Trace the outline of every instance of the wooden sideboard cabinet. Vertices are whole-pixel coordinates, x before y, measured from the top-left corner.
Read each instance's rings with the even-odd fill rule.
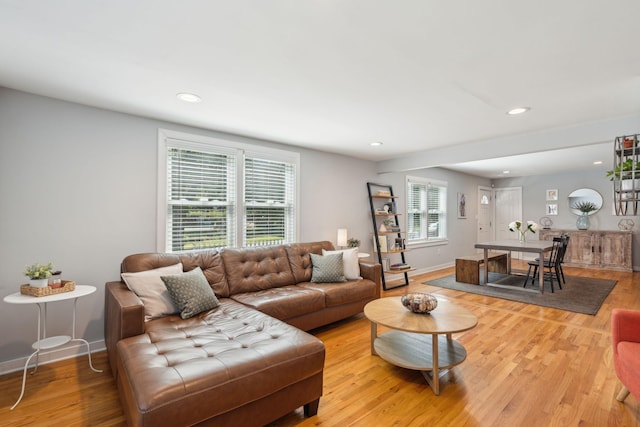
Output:
[[[570,235],[569,245],[565,254],[564,265],[572,267],[596,268],[623,271],[633,271],[632,240],[632,231],[569,230],[549,229],[541,229],[538,236],[542,240],[549,240],[562,234]]]

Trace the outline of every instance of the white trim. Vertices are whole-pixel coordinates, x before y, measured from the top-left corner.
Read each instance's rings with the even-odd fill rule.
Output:
[[[414,176],[406,175],[406,181],[415,183],[431,185],[444,187],[448,187],[448,182],[446,181],[437,180],[423,177]]]
[[[407,241],[406,245],[412,249],[416,249],[418,248],[438,246],[448,245],[449,243],[448,237],[444,239],[436,240],[418,240],[411,242]]]
[[[47,350],[47,352],[39,355],[39,365],[43,365],[52,363],[63,360],[88,354],[86,350],[87,346],[83,343],[76,343],[78,344],[68,345],[62,348],[54,350]],[[0,375],[23,370],[29,355],[21,358],[0,362]],[[106,350],[105,342],[103,339],[89,343],[92,354],[97,352]],[[82,363],[86,363],[86,369],[90,369],[88,359],[80,361],[79,368],[83,368]],[[33,363],[31,363],[29,370],[32,369]],[[98,366],[97,369],[104,368]]]

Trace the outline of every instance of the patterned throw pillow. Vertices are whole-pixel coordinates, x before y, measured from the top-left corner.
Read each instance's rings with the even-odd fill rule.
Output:
[[[360,278],[360,271],[358,255],[358,248],[350,248],[352,249],[347,249],[332,251],[322,250],[323,255],[333,254],[341,252],[343,256],[344,275],[347,280],[356,280]]]
[[[312,262],[312,275],[311,282],[322,283],[344,282],[345,280],[344,274],[343,257],[343,253],[332,254],[323,256],[314,254],[310,254]]]
[[[214,308],[219,306],[219,302],[209,284],[200,267],[196,267],[195,269],[182,274],[170,276],[162,276],[161,278],[166,286],[172,300],[179,310],[182,319],[187,319],[195,316],[200,313]]]

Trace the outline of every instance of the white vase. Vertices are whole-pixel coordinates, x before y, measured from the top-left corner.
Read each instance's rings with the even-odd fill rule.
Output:
[[[622,191],[621,198],[623,200],[634,198],[632,190],[637,193],[640,192],[640,179],[624,179],[617,182],[616,191]]]
[[[46,287],[48,284],[48,279],[44,278],[46,279],[30,279],[29,281],[29,285],[33,287]]]
[[[640,179],[633,179],[635,180],[630,179],[626,179],[621,181],[621,189],[624,191],[636,190],[636,191],[640,190]]]

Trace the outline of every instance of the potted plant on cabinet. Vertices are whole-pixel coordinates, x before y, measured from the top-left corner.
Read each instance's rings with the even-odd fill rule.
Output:
[[[51,262],[47,263],[49,264],[44,265],[37,263],[27,266],[23,274],[30,278],[29,284],[30,286],[39,287],[46,287],[48,284],[48,278],[51,277],[54,268]]]

